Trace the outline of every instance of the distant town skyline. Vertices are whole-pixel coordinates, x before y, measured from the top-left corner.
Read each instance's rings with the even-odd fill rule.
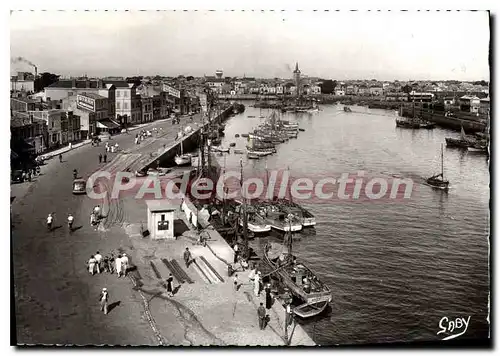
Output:
[[[304,75],[337,80],[375,79],[388,81],[429,80],[490,81],[488,60],[490,35],[488,12],[346,12],[290,12],[240,12],[172,12],[168,11],[126,12],[49,12],[11,12],[11,57],[23,57],[35,64],[40,72],[50,72],[66,76],[142,76],[215,75],[216,70],[224,70],[224,76],[242,76],[264,78],[291,78],[296,61]],[[11,64],[11,73],[18,71],[34,71],[30,65],[17,62]]]

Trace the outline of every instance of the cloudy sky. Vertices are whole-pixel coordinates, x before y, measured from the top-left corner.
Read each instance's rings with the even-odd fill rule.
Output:
[[[11,16],[11,57],[21,56],[36,64],[40,72],[47,71],[64,75],[81,75],[86,73],[90,76],[117,75],[212,75],[219,68],[228,76],[289,77],[297,60],[303,74],[325,78],[342,79],[418,80],[423,79],[489,80],[488,52],[489,48],[489,20],[487,12],[311,12],[248,12],[192,12],[115,12],[49,11],[45,12],[13,12]],[[31,69],[23,63],[12,63],[11,72]]]

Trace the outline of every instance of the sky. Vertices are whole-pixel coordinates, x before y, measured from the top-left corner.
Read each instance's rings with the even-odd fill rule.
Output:
[[[254,11],[197,11],[143,11],[117,12],[91,11],[55,11],[11,12],[10,23],[11,58],[21,56],[37,65],[39,72],[50,72],[63,75],[115,76],[148,75],[213,75],[218,68],[227,76],[275,77],[290,78],[296,61],[304,75],[338,80],[359,79],[400,80],[489,80],[489,14],[485,12],[444,11],[418,12],[372,12]],[[11,61],[11,72],[33,70],[27,63]]]

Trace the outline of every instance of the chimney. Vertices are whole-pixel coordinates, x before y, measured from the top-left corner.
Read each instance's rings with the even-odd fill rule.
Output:
[[[34,80],[36,80],[37,76],[37,68],[38,67],[34,66],[35,74]]]

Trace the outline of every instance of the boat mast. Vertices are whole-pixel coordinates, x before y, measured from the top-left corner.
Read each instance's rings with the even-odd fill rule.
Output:
[[[292,204],[293,200],[291,190],[291,186],[290,186],[287,181],[289,196],[290,201]],[[288,173],[290,173],[290,170],[288,165]]]
[[[444,157],[443,148],[443,144],[441,144],[441,176],[444,181]]]
[[[246,203],[246,199],[243,187],[243,170],[242,159],[240,159],[240,165],[241,181],[242,193],[243,203],[242,207],[243,215],[243,231],[244,249],[244,253],[247,258],[249,257],[248,250],[248,227],[247,214]]]
[[[223,189],[222,204],[223,202],[222,211],[222,224],[225,225],[225,217],[226,209],[225,202],[225,198],[226,190],[225,192],[226,187],[225,186],[225,182],[223,182]],[[226,155],[224,155],[223,175],[224,177],[226,170]]]

